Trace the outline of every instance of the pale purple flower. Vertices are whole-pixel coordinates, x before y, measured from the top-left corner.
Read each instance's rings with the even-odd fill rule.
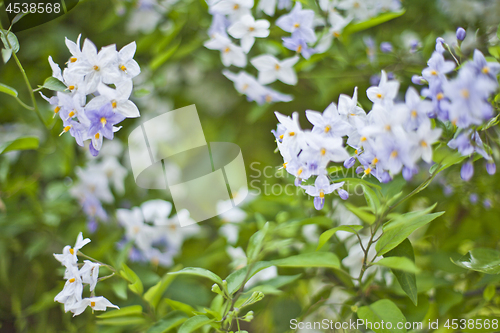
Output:
[[[496,172],[496,164],[493,162],[487,162],[486,165],[486,169],[489,175],[494,175]]]
[[[458,29],[457,27],[456,33],[456,37],[459,41],[463,41],[464,40],[466,36],[466,32],[464,28],[460,27]]]
[[[456,66],[454,62],[446,60],[445,59],[442,54],[438,52],[434,52],[431,57],[427,63],[428,67],[423,70],[422,73],[423,77],[429,82],[437,80],[442,81],[446,80],[444,75],[454,70]]]
[[[475,72],[478,75],[486,77],[490,79],[498,86],[497,76],[500,71],[500,63],[492,62],[487,62],[484,56],[477,48],[474,52],[473,60],[468,62],[467,62],[466,66],[472,68]]]
[[[296,38],[282,37],[283,42],[283,46],[302,55],[305,59],[308,59],[314,54],[318,52],[313,48],[310,48],[307,44],[304,39]]]
[[[317,210],[321,210],[323,208],[325,200],[325,195],[331,193],[336,190],[340,189],[344,184],[344,182],[330,184],[329,178],[325,175],[319,175],[316,179],[314,185],[302,186],[306,191],[305,192],[309,195],[315,197],[314,201],[314,205]],[[344,192],[342,195],[345,196]]]
[[[467,162],[463,164],[461,170],[460,174],[462,179],[466,181],[468,181],[472,178],[474,171],[473,167],[473,163],[471,161],[467,161]]]
[[[384,53],[389,53],[393,52],[393,47],[391,43],[389,42],[382,42],[380,45],[380,50]]]
[[[316,40],[316,36],[313,27],[314,11],[309,9],[303,10],[300,2],[296,2],[296,4],[292,11],[288,14],[282,16],[276,21],[276,25],[286,32],[292,33],[292,38],[302,39],[308,43],[314,43]]]
[[[92,137],[99,133],[108,139],[112,140],[114,131],[112,126],[124,120],[125,116],[114,112],[111,103],[103,105],[99,110],[88,110],[87,115],[90,122],[90,127],[88,131],[88,135]]]

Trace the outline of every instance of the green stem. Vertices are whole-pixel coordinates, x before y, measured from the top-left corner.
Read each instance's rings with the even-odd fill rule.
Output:
[[[78,255],[93,261],[98,263],[102,266],[109,268],[113,273],[113,274],[116,273],[116,269],[113,267],[107,264],[103,263],[102,262],[91,257],[85,254],[80,251],[78,251],[77,254]]]
[[[29,110],[33,111],[34,109],[33,107],[26,104],[18,97],[16,95],[15,98],[20,105]]]

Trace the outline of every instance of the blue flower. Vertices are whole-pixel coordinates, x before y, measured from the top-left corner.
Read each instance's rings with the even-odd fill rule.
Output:
[[[282,37],[283,42],[283,46],[302,55],[305,59],[309,59],[312,55],[316,53],[316,50],[308,46],[304,39],[296,38]]]
[[[96,134],[101,133],[106,139],[112,140],[114,131],[113,130],[113,125],[119,123],[125,119],[125,116],[114,112],[111,103],[103,105],[99,110],[87,110],[87,116],[90,122],[90,127],[88,131],[88,135],[93,138]]]
[[[476,74],[492,79],[497,86],[498,84],[496,77],[500,70],[500,64],[492,62],[487,62],[484,56],[477,48],[474,52],[473,61],[470,61],[465,65],[475,70]]]
[[[313,29],[314,11],[309,9],[303,10],[300,2],[296,2],[296,4],[292,11],[288,14],[282,16],[276,21],[276,25],[286,32],[292,33],[292,37],[296,39],[302,39],[309,43],[314,43],[317,38]]]

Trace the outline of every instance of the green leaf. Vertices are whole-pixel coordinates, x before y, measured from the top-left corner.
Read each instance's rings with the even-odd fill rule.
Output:
[[[171,330],[180,325],[187,320],[187,316],[183,313],[179,311],[172,311],[166,316],[162,319],[158,321],[155,325],[148,329],[147,333],[165,333]]]
[[[416,282],[416,277],[414,273],[407,272],[395,269],[392,271],[399,283],[404,292],[405,292],[413,303],[417,306],[418,300],[418,292]],[[407,239],[406,239],[393,249],[385,254],[384,257],[388,258],[393,257],[404,257],[414,263],[415,261],[414,251],[411,242]]]
[[[343,29],[342,35],[347,36],[356,32],[362,31],[381,24],[401,16],[405,13],[405,10],[399,12],[395,12],[385,13],[378,16],[362,22],[354,24],[350,24]]]
[[[0,155],[11,151],[20,150],[27,150],[38,149],[39,145],[39,139],[36,137],[22,137],[15,140],[6,142],[0,145]]]
[[[496,293],[496,288],[495,284],[491,283],[484,289],[483,294],[483,298],[488,302],[492,300]]]
[[[374,323],[381,323],[377,325],[373,325],[373,330],[377,333],[402,333],[408,331],[405,329],[398,329],[397,327],[398,323],[406,324],[406,318],[395,304],[391,301],[387,299],[383,299],[376,302],[368,306],[364,306],[359,308],[357,313],[358,317],[366,322]],[[381,325],[382,321],[385,323],[392,323],[392,329],[387,329],[387,324]],[[382,327],[384,328],[375,329],[375,326]]]
[[[189,305],[181,302],[170,299],[165,299],[165,301],[173,310],[180,311],[187,314],[188,315],[192,315],[195,311],[195,309]]]
[[[438,306],[439,314],[442,315],[446,314],[452,307],[462,302],[463,298],[462,294],[451,289],[445,288],[436,288],[435,296],[436,302]]]
[[[146,320],[144,318],[140,317],[120,317],[116,318],[113,318],[97,320],[96,322],[98,325],[119,326],[131,326],[142,325],[146,324]]]
[[[297,255],[282,259],[279,259],[271,261],[271,265],[275,265],[281,267],[326,267],[340,269],[340,262],[338,258],[334,253],[328,252],[311,252]]]
[[[13,52],[12,49],[8,48],[9,49],[1,49],[2,57],[4,63],[7,63],[10,59],[12,55]]]
[[[139,295],[142,295],[143,291],[143,285],[141,281],[135,272],[129,268],[126,264],[122,264],[122,270],[120,271],[120,275],[126,279],[129,283],[129,289],[133,292]]]
[[[167,274],[174,275],[190,275],[203,277],[207,278],[216,283],[222,286],[222,280],[219,276],[212,272],[208,270],[202,268],[192,267],[188,267],[176,272],[171,272]]]
[[[451,150],[448,146],[444,145],[437,148],[433,153],[433,161],[437,163],[430,168],[430,173],[434,173],[439,166],[439,172],[443,170],[461,162],[467,157],[462,155],[456,150]]]
[[[16,97],[18,96],[18,92],[13,88],[9,86],[5,85],[1,83],[0,84],[0,92],[7,94],[11,96]]]
[[[142,306],[138,305],[132,305],[134,306],[123,307],[117,310],[114,310],[106,312],[100,315],[96,316],[96,318],[103,319],[120,317],[129,316],[142,316]]]
[[[464,268],[488,274],[500,274],[500,251],[492,249],[486,248],[478,248],[470,251],[468,254],[456,261],[451,260],[457,265]]]
[[[253,262],[256,260],[262,249],[263,244],[264,240],[265,237],[269,227],[269,223],[267,222],[262,229],[253,234],[250,238],[249,243],[247,249],[247,257],[249,262]]]
[[[249,279],[254,275],[260,271],[273,265],[271,262],[265,261],[260,261],[262,262],[257,262],[253,265],[244,267],[232,273],[226,277],[228,292],[232,294],[239,290],[245,281],[245,278]],[[247,273],[250,266],[251,269],[247,277]]]
[[[16,53],[18,52],[20,47],[19,44],[18,40],[15,34],[11,31],[7,33],[7,31],[2,29],[0,29],[0,40],[3,42],[5,49],[12,49],[13,52]]]
[[[156,69],[166,62],[176,51],[179,47],[181,43],[181,39],[179,39],[176,43],[169,48],[169,49],[153,58],[151,62],[150,61],[150,66],[151,70],[155,70]]]
[[[372,214],[366,211],[347,202],[343,203],[347,209],[348,209],[364,222],[369,224],[372,225],[375,221],[375,216]]]
[[[497,59],[500,59],[500,46],[496,45],[497,46],[490,46],[488,49],[488,50],[490,54],[491,55]]]
[[[343,225],[328,230],[322,233],[320,237],[319,238],[318,247],[317,245],[316,251],[317,251],[323,247],[334,234],[338,231],[342,231],[349,232],[354,234],[356,233],[364,227],[360,225]]]
[[[364,196],[367,203],[373,213],[373,214],[377,214],[377,212],[380,206],[380,201],[376,193],[373,189],[368,186],[364,184],[362,184]]]
[[[58,91],[63,92],[67,90],[68,89],[66,85],[55,77],[48,77],[44,82],[42,87],[53,91]]]
[[[203,315],[199,315],[190,318],[184,322],[180,328],[179,327],[178,333],[189,333],[194,331],[198,329],[215,321],[215,319],[211,319]]]
[[[416,211],[404,214],[397,217],[385,224],[383,228],[383,234],[376,244],[377,255],[382,255],[393,249],[402,242],[417,229],[432,221],[443,214],[445,212],[441,212],[430,214],[429,213],[435,208],[436,204],[422,211]]]
[[[156,284],[150,288],[148,290],[144,295],[144,299],[148,302],[150,303],[153,308],[156,308],[159,302],[165,291],[173,280],[175,279],[175,276],[171,275],[165,274],[161,280]],[[178,268],[174,268],[174,271],[180,268],[179,266]]]
[[[409,259],[405,257],[402,257],[395,256],[391,257],[387,257],[383,258],[372,265],[377,265],[387,267],[394,270],[398,270],[415,274],[419,272],[419,271],[414,262]]]

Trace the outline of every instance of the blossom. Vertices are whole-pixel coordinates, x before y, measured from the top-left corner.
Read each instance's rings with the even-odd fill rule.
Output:
[[[224,14],[225,15],[229,15],[233,21],[234,21],[241,17],[245,15],[250,14],[250,10],[254,5],[254,0],[221,0],[210,7],[210,11],[216,13]]]
[[[99,270],[100,263],[95,263],[88,260],[84,260],[84,265],[80,270],[79,274],[80,273],[83,283],[86,283],[90,285],[90,291],[94,290],[98,280]]]
[[[466,66],[471,68],[479,75],[486,77],[490,79],[498,85],[497,76],[500,71],[500,64],[495,62],[487,62],[484,56],[480,51],[476,49],[473,56],[473,61],[467,62]]]
[[[73,264],[77,262],[77,253],[80,249],[91,241],[89,238],[83,238],[83,236],[82,232],[80,232],[77,237],[77,239],[73,248],[72,248],[68,245],[64,247],[63,252],[63,254],[54,254],[54,257],[59,261],[65,266],[67,267],[71,264]]]
[[[388,80],[386,72],[382,70],[380,84],[376,87],[371,87],[367,89],[367,96],[373,103],[377,104],[379,103],[383,105],[392,105],[393,101],[397,94],[399,87],[399,82],[395,80]]]
[[[346,135],[350,133],[353,129],[352,127],[339,112],[335,104],[331,103],[324,111],[321,115],[318,111],[306,110],[306,117],[314,126],[312,130],[313,133],[323,134],[324,136],[329,137],[335,136],[336,137],[341,137]]]
[[[318,52],[313,48],[310,48],[307,44],[305,40],[300,38],[290,38],[284,37],[282,38],[283,42],[283,46],[302,55],[305,59],[308,59],[314,54]]]
[[[97,110],[88,110],[87,115],[90,122],[90,127],[88,131],[88,136],[96,136],[99,132],[105,137],[109,139],[113,139],[113,126],[126,118],[123,115],[113,112],[113,108],[111,103],[107,103]]]
[[[252,65],[259,70],[259,74],[258,79],[261,84],[268,84],[273,82],[279,80],[286,84],[295,85],[297,82],[297,76],[294,70],[293,71],[293,67],[298,61],[300,57],[296,56],[280,61],[271,55],[266,54],[253,58],[251,61]]]
[[[294,39],[302,39],[308,43],[314,43],[317,39],[313,29],[314,11],[309,9],[303,10],[300,2],[296,2],[296,4],[292,11],[288,14],[282,16],[276,21],[276,25],[286,32],[291,32]]]
[[[255,38],[258,37],[263,38],[269,36],[269,29],[270,25],[269,21],[265,20],[255,20],[253,16],[249,15],[245,15],[241,17],[228,28],[228,33],[233,37],[241,40],[241,46],[244,52],[248,53],[252,47],[255,41]]]
[[[115,308],[119,309],[119,307],[113,304],[108,300],[102,296],[95,297],[85,298],[74,304],[71,308],[71,310],[74,314],[73,316],[79,315],[89,306],[94,310],[101,311],[105,311],[109,307]]]
[[[265,101],[265,97],[269,91],[252,76],[246,72],[242,71],[237,74],[235,74],[229,71],[223,71],[223,75],[225,75],[229,80],[233,81],[235,87],[238,92],[247,96],[250,101],[256,101],[261,104]]]
[[[445,75],[455,69],[455,63],[451,61],[445,60],[442,54],[438,52],[434,52],[428,62],[428,67],[423,70],[422,73],[423,78],[430,82],[436,80],[440,81],[445,80]]]
[[[117,84],[116,85],[116,89],[111,88],[101,83],[98,85],[97,90],[100,95],[94,98],[87,104],[86,108],[89,110],[100,108],[106,104],[111,103],[114,112],[118,113],[127,118],[135,118],[140,116],[138,108],[129,98],[132,92],[133,86],[132,82],[129,80],[124,80]]]
[[[331,184],[326,175],[321,175],[316,178],[314,185],[302,186],[300,187],[304,188],[306,193],[314,197],[314,205],[317,210],[321,210],[323,208],[325,200],[325,194],[329,194],[343,186],[345,182],[335,183]]]
[[[123,80],[124,79],[128,79],[130,80],[140,74],[140,68],[137,62],[133,58],[135,54],[136,50],[136,45],[135,41],[128,44],[123,47],[118,53],[117,57],[118,57],[117,61],[119,72]]]
[[[221,51],[221,59],[223,64],[227,67],[231,65],[234,65],[238,67],[245,67],[247,63],[247,59],[245,53],[242,48],[236,45],[228,38],[220,34],[216,34],[214,38],[204,43],[204,46],[209,49]]]
[[[456,33],[456,37],[459,41],[463,41],[464,40],[466,36],[466,32],[464,28],[460,27],[458,29],[457,27]]]

